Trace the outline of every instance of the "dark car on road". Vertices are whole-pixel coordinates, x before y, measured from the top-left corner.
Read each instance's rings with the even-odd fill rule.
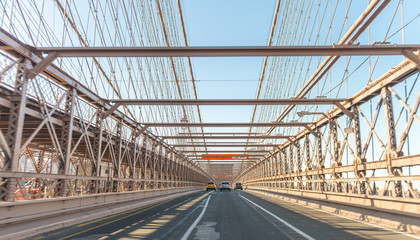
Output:
[[[241,183],[235,183],[234,190],[238,189],[243,190],[243,187]]]

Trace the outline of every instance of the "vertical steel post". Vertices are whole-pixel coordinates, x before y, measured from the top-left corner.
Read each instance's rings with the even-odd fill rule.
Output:
[[[11,155],[5,154],[5,160],[2,171],[18,171],[18,164],[20,156],[20,150],[22,143],[22,137],[26,108],[28,85],[28,79],[29,69],[32,67],[29,61],[25,59],[18,63],[17,68],[17,74],[15,80],[13,92],[10,97],[11,105],[9,117],[7,134],[6,139]],[[14,196],[15,190],[18,180],[16,177],[11,177],[4,179],[5,183],[0,188],[0,200],[11,202],[14,201]]]
[[[355,145],[355,149],[356,159],[354,159],[354,163],[355,169],[354,169],[356,177],[359,178],[363,178],[367,175],[365,170],[359,170],[358,168],[359,164],[366,162],[366,158],[362,158],[362,147],[361,136],[360,127],[359,112],[356,106],[352,106],[353,118],[353,129]],[[365,181],[357,181],[357,186],[359,195],[360,194],[365,194],[366,192],[366,185]]]
[[[72,142],[74,123],[74,116],[76,95],[77,95],[76,89],[72,88],[68,90],[65,102],[65,107],[62,119],[63,121],[63,126],[61,134],[61,139],[60,143],[61,153],[59,157],[59,162],[58,173],[68,175],[70,168],[70,160],[71,156]],[[59,179],[56,186],[55,192],[55,196],[67,196],[69,189],[67,189],[68,185],[67,180],[63,179]]]
[[[96,118],[95,127],[93,131],[94,137],[93,142],[93,156],[94,158],[92,162],[92,176],[96,176],[98,177],[100,176],[100,172],[101,160],[102,152],[103,124],[103,109],[99,108],[97,113],[96,114]],[[90,193],[96,193],[100,192],[99,188],[99,184],[100,185],[98,180],[95,180],[91,181],[91,186]]]
[[[117,178],[118,179],[113,179],[112,184],[112,192],[118,192],[120,189],[120,182],[118,178],[120,178],[122,173],[121,165],[122,159],[122,129],[123,123],[120,119],[117,123],[115,136],[113,137],[114,139],[115,145],[113,166],[114,170],[113,178]]]
[[[321,131],[319,128],[316,130],[317,136],[316,135],[317,151],[317,156],[316,154],[317,163],[316,170],[317,168],[318,172],[322,169],[325,168],[323,156],[322,151],[322,138]],[[315,185],[317,185],[317,189],[321,191],[324,191],[324,184],[322,181]],[[318,173],[317,176],[318,179],[325,179],[325,175],[323,174]]]
[[[333,170],[332,176],[337,179],[343,178],[341,173],[336,173],[335,171],[336,167],[338,167],[342,165],[340,160],[339,159],[339,152],[340,146],[339,146],[337,130],[337,125],[335,119],[329,119],[330,134],[330,138],[332,141],[333,154],[332,165],[333,166],[331,166]],[[338,192],[342,192],[342,183],[338,181],[334,183],[334,190]]]
[[[305,172],[306,180],[313,180],[312,179],[312,175],[309,175],[307,171],[312,170],[312,164],[310,152],[310,145],[309,136],[307,133],[305,136],[304,146],[306,155],[305,153],[306,160],[305,158],[306,168],[306,174]],[[306,183],[306,188],[307,190],[311,190],[312,188],[312,182],[307,181],[309,182]]]
[[[301,151],[300,147],[301,148],[299,140],[297,140],[296,142],[295,140],[296,152],[296,167],[297,179],[299,180],[298,187],[299,189],[303,189],[303,185],[301,179],[302,181],[302,174],[301,176],[302,170],[302,166]]]
[[[385,87],[381,90],[381,96],[382,96],[385,107],[384,111],[385,115],[385,119],[387,134],[387,148],[386,156],[388,168],[388,174],[392,176],[400,176],[402,172],[402,168],[396,167],[392,167],[392,160],[402,154],[397,152],[397,145],[395,125],[393,110],[393,104],[391,92]],[[391,192],[394,197],[402,196],[402,185],[401,181],[391,181]]]
[[[288,178],[287,182],[288,188],[295,188],[294,179],[295,178],[291,176],[294,172],[294,159],[295,157],[294,152],[295,152],[293,148],[294,148],[294,141],[292,141],[289,145],[289,149],[288,166]]]

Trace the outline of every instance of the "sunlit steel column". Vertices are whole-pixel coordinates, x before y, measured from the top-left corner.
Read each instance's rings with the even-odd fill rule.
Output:
[[[128,176],[131,180],[128,184],[128,190],[131,191],[135,190],[135,181],[137,177],[136,176],[137,159],[138,151],[137,141],[138,133],[138,128],[133,128],[132,130],[130,143],[128,144],[129,148],[129,154],[128,158],[129,162],[128,161],[129,172],[129,176]]]
[[[305,157],[306,173],[305,171],[306,180],[311,180],[313,179],[312,175],[310,175],[309,176],[308,171],[312,170],[312,162],[310,152],[310,145],[309,134],[306,134],[305,137],[304,145],[305,151]],[[312,182],[308,182],[310,181],[306,182],[306,190],[312,190]]]
[[[339,158],[339,152],[340,146],[338,141],[337,128],[336,120],[334,119],[329,119],[330,137],[331,142],[332,140],[333,155],[332,153],[333,157],[331,167],[333,171],[332,176],[337,179],[343,178],[341,173],[336,173],[335,171],[336,167],[338,167],[342,165],[342,164]],[[334,191],[341,192],[342,192],[342,183],[338,181],[337,181],[333,183]]]
[[[169,180],[168,175],[169,177],[169,166],[170,162],[169,157],[169,149],[167,148],[165,148],[165,152],[163,157],[162,168],[162,172],[163,176],[162,178],[165,182],[163,185],[163,188],[168,188],[168,183],[167,181]]]
[[[296,167],[297,179],[299,180],[298,185],[298,189],[303,189],[302,176],[302,166],[301,151],[301,147],[300,142],[298,139],[296,142],[295,140],[296,152]]]
[[[43,150],[39,150],[38,155],[37,161],[36,170],[37,173],[41,173],[44,167],[44,163],[45,151]],[[44,182],[41,178],[37,178],[35,188],[39,188],[40,189],[44,188]],[[43,194],[44,195],[43,191],[40,190],[38,194],[38,198],[42,198]]]
[[[101,164],[102,148],[103,126],[103,110],[100,106],[97,111],[96,116],[95,127],[93,131],[93,155],[94,159],[92,161],[92,176],[96,176],[99,177],[101,169],[100,170]],[[102,188],[100,189],[99,190],[99,185],[100,185],[98,180],[92,180],[90,184],[91,184],[90,189],[90,193],[95,193],[102,192]]]
[[[316,168],[318,171],[324,168],[325,168],[323,155],[322,152],[322,137],[320,129],[316,129],[316,142],[317,146],[316,151],[317,151],[316,156],[317,164]],[[324,189],[324,184],[321,182],[320,182],[315,185],[317,185],[316,189],[319,191],[323,191]],[[318,173],[317,175],[318,179],[324,179],[325,177],[325,175],[324,174],[320,174]]]
[[[356,106],[352,106],[353,120],[353,130],[355,145],[355,149],[356,159],[354,160],[355,172],[356,177],[364,178],[366,175],[366,171],[364,170],[359,170],[357,165],[366,162],[366,159],[362,157],[362,146],[361,137],[359,116],[359,112]],[[361,194],[365,194],[366,192],[366,186],[365,181],[357,181],[357,185],[358,193]]]
[[[402,168],[398,167],[392,167],[392,159],[396,158],[401,155],[397,150],[397,145],[395,125],[393,110],[393,104],[391,92],[387,88],[383,87],[381,93],[381,94],[385,108],[384,110],[385,116],[385,120],[387,132],[387,140],[388,138],[387,147],[386,157],[388,168],[388,174],[392,176],[402,176]],[[402,186],[401,181],[391,181],[391,192],[394,197],[402,196]]]
[[[291,144],[288,145],[289,149],[288,166],[288,186],[286,187],[294,189],[295,188],[294,177],[292,177],[292,175],[295,171],[294,170],[295,160],[294,147],[294,143],[292,140]]]
[[[148,139],[147,135],[143,135],[143,139],[141,149],[141,154],[139,162],[140,162],[140,172],[139,176],[142,180],[140,185],[140,189],[145,190],[146,190],[146,186],[147,170],[147,154],[148,156],[147,149],[147,139]]]
[[[71,154],[73,133],[74,124],[74,120],[75,102],[77,93],[75,88],[68,89],[65,102],[65,107],[62,119],[63,121],[63,126],[62,128],[60,146],[57,147],[60,148],[59,160],[58,173],[67,175],[69,174]],[[73,187],[69,186],[69,180],[59,179],[56,186],[55,191],[55,196],[67,196],[69,191],[68,187]]]
[[[112,180],[112,192],[118,192],[120,189],[120,181],[118,180],[121,176],[121,171],[122,171],[121,167],[122,157],[122,140],[123,140],[121,135],[122,133],[122,128],[123,124],[122,120],[119,120],[116,125],[116,132],[114,138],[113,136],[114,142],[114,147],[113,145],[114,155],[110,154],[113,156],[113,177],[117,179]]]
[[[158,145],[157,141],[153,140],[151,140],[151,148],[150,152],[151,152],[149,157],[150,177],[149,188],[154,189],[156,188],[156,172],[157,154],[156,149]]]
[[[275,187],[278,188],[280,187],[279,183],[280,179],[279,180],[280,171],[280,167],[279,152],[276,152],[274,155],[276,161],[275,162],[275,169],[276,167],[275,176],[276,176],[275,179],[276,183]]]
[[[175,167],[176,169],[175,157],[176,157],[174,152],[171,151],[170,154],[169,159],[170,157],[169,174],[169,180],[171,181],[169,186],[171,187],[175,187],[174,180],[175,182]]]
[[[287,171],[286,162],[287,157],[284,149],[282,149],[278,152],[280,153],[281,165],[282,172],[281,173],[282,177],[281,178],[281,188],[285,188],[286,186],[286,184],[285,184],[287,180],[285,176],[286,176]]]
[[[26,107],[28,84],[28,76],[31,65],[28,60],[23,60],[17,64],[17,72],[14,85],[15,84],[13,92],[10,97],[11,105],[6,139],[7,143],[6,149],[2,149],[5,156],[5,160],[2,171],[18,171],[18,165],[22,142],[22,137]],[[0,199],[9,202],[14,201],[14,196],[15,190],[18,180],[15,176],[1,179],[6,182],[0,188]],[[24,186],[20,186],[22,195],[25,190]]]
[[[159,148],[157,156],[156,166],[157,178],[159,181],[157,185],[157,188],[162,188],[163,186],[162,180],[164,180],[163,176],[162,167],[164,159],[162,154],[163,150],[163,145],[159,144]]]

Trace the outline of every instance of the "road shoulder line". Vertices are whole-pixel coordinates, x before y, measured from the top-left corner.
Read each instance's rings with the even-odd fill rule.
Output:
[[[197,225],[203,216],[207,208],[209,201],[211,197],[211,195],[209,195],[205,204],[201,213],[200,214],[194,222],[186,232],[181,239],[181,240],[185,240],[188,239],[189,236],[193,230]]]

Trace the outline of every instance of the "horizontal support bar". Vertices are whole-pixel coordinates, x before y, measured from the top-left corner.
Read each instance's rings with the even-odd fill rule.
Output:
[[[245,154],[254,153],[266,153],[272,151],[270,150],[201,150],[203,151],[197,150],[187,150],[183,151],[180,151],[185,154],[186,153],[222,153],[241,153]]]
[[[249,155],[247,156],[252,157],[262,157],[267,155],[265,154],[259,154],[247,153],[247,154],[244,155]],[[201,159],[202,155],[202,154],[201,154],[188,154],[184,156],[191,157],[200,157]],[[245,156],[242,154],[220,154],[220,155],[224,155],[241,156]],[[219,154],[203,154],[204,155],[219,155]]]
[[[195,157],[191,157],[189,158],[193,160],[194,161],[201,161],[205,162],[212,161],[219,161],[226,162],[233,161],[240,162],[252,160],[255,161],[261,159],[261,157],[257,157],[249,158],[245,160],[214,160],[216,159],[211,160],[201,159],[201,157],[193,158]]]
[[[200,132],[192,133],[182,132],[177,134],[182,135],[189,135],[187,136],[194,135],[228,135],[248,135],[252,136],[257,135],[266,136],[266,133],[262,133],[260,132],[256,133],[242,132],[208,132],[198,133]]]
[[[251,163],[258,161],[256,160],[195,160],[195,162],[200,162],[207,163],[205,162],[221,163],[236,163],[249,162],[253,162]]]
[[[172,145],[175,147],[277,147],[280,145],[270,144],[199,144],[201,145],[193,144],[195,145],[189,144],[181,144],[179,145]]]
[[[264,135],[266,136],[160,136],[160,138],[167,139],[287,139],[293,136],[268,136]]]
[[[128,105],[326,105],[340,103],[349,99],[131,99],[123,100],[114,99],[108,101],[115,104]]]
[[[262,142],[200,142],[202,141],[198,142],[193,142],[187,141],[189,142],[185,142],[183,143],[190,144],[205,144],[209,145],[226,144],[240,144],[238,145],[247,144],[262,144]],[[263,143],[266,144],[272,144],[271,142],[269,143]]]
[[[307,125],[313,123],[303,122],[290,122],[288,123],[141,123],[144,125],[151,127],[275,127],[273,126],[280,127],[303,127]]]
[[[233,47],[59,47],[37,48],[38,51],[49,54],[56,51],[58,57],[222,57],[255,56],[343,56],[366,55],[402,55],[404,50],[413,52],[420,49],[420,45],[390,45],[386,46],[382,45],[376,46],[365,45],[361,46],[351,45],[334,45],[330,46],[281,46]]]

